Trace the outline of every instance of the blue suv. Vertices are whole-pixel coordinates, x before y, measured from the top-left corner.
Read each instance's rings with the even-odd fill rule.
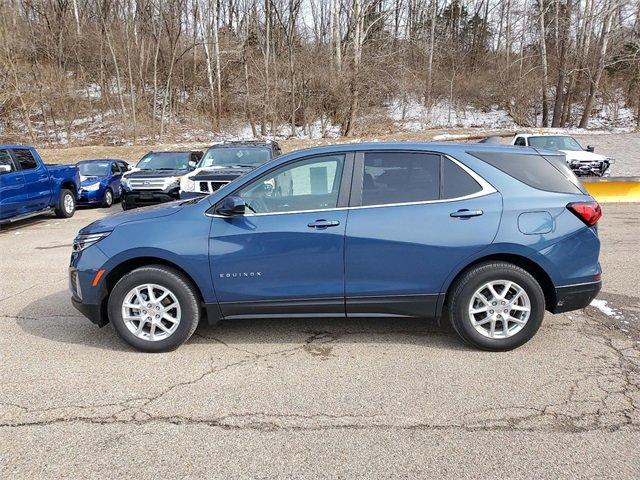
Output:
[[[487,144],[376,143],[328,146],[293,152],[269,162],[204,198],[169,203],[100,219],[81,230],[75,240],[70,269],[70,286],[74,305],[99,327],[111,322],[117,333],[132,346],[142,351],[165,351],[176,348],[191,336],[202,318],[212,325],[221,319],[346,317],[447,318],[464,341],[485,350],[508,350],[524,344],[537,332],[546,310],[555,313],[584,308],[600,290],[599,242],[596,224],[601,215],[600,206],[589,196],[564,161],[551,152]]]

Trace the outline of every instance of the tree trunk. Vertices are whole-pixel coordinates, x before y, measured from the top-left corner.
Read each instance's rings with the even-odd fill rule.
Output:
[[[594,100],[605,65],[605,61],[607,52],[609,37],[612,22],[615,10],[611,5],[607,4],[608,11],[603,22],[599,44],[597,65],[595,75],[594,75],[589,87],[589,92],[586,99],[582,116],[579,124],[579,128],[586,128],[587,126]]]
[[[548,64],[546,42],[545,8],[543,0],[538,0],[539,12],[540,43],[541,60],[542,68],[542,126],[544,127],[548,126],[548,103],[547,99],[548,77]]]

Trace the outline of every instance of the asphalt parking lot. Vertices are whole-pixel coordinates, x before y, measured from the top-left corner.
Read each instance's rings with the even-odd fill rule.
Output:
[[[157,355],[137,353],[118,340],[110,326],[99,330],[72,308],[67,290],[67,268],[72,240],[82,225],[111,212],[103,209],[81,210],[71,219],[37,218],[1,230],[0,240],[0,478],[69,477],[134,477],[138,478],[211,477],[221,478],[380,477],[638,478],[640,474],[640,204],[606,205],[600,226],[604,275],[600,307],[547,317],[536,337],[524,347],[508,353],[484,353],[464,347],[450,328],[425,321],[373,320],[287,320],[223,322],[215,327],[200,326],[192,339],[177,351]]]

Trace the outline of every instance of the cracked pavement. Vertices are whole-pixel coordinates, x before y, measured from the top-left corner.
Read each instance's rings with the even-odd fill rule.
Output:
[[[422,320],[284,320],[223,322],[215,327],[200,326],[190,341],[175,352],[154,355],[134,352],[118,340],[110,325],[99,330],[72,308],[67,291],[68,246],[79,228],[110,211],[101,209],[81,210],[70,220],[43,218],[23,222],[0,231],[0,478],[69,477],[214,477],[218,478],[383,477],[520,478],[561,477],[638,478],[640,474],[640,290],[640,205],[605,205],[600,231],[603,244],[603,300],[616,311],[617,319],[594,307],[561,315],[548,314],[535,339],[519,349],[505,353],[478,352],[463,346],[449,327]]]

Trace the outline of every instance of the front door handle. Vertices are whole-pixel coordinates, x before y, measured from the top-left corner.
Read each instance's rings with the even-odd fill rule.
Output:
[[[462,209],[455,212],[450,213],[450,216],[456,218],[467,218],[472,217],[479,216],[483,214],[483,210],[474,210]]]
[[[332,227],[340,225],[340,221],[331,220],[319,219],[314,222],[308,223],[308,227],[313,228],[323,229],[328,227]]]

